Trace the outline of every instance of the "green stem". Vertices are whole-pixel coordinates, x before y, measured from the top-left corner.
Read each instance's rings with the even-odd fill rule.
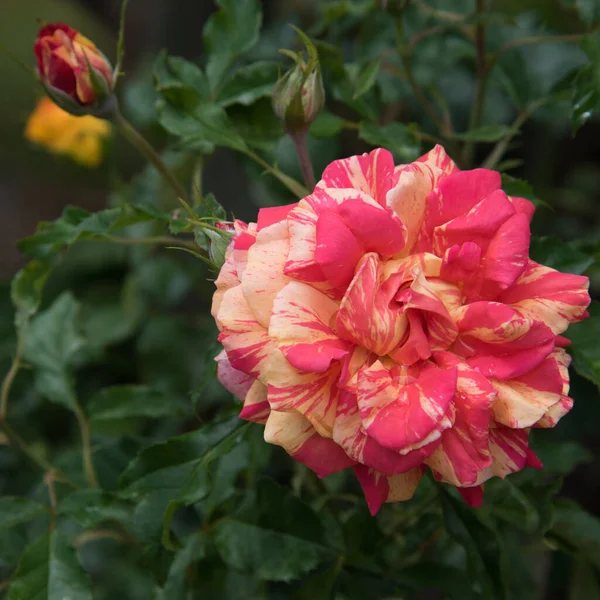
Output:
[[[194,250],[198,249],[197,245],[190,241],[168,236],[155,236],[143,238],[130,238],[115,236],[104,236],[100,239],[113,243],[125,245],[154,245],[177,246]]]
[[[402,61],[407,82],[409,83],[414,95],[420,103],[423,109],[433,122],[438,128],[440,133],[443,137],[450,137],[454,131],[450,120],[439,115],[434,106],[425,95],[415,77],[412,67],[412,58],[410,44],[407,43],[402,19],[402,13],[396,19],[397,50]]]
[[[494,169],[505,153],[511,140],[518,134],[520,129],[523,125],[541,105],[549,101],[549,98],[541,98],[535,102],[526,110],[519,114],[505,137],[499,140],[482,164],[482,168]]]
[[[22,336],[19,335],[16,348],[15,355],[8,372],[2,383],[0,394],[0,422],[4,422],[7,418],[9,393],[15,378],[20,368],[23,348],[22,340]]]
[[[6,421],[0,422],[0,428],[13,447],[17,449],[37,467],[44,472],[52,471],[55,475],[55,479],[69,485],[74,488],[80,487],[61,471],[52,466],[46,459],[34,451]]]
[[[187,195],[184,188],[166,166],[159,155],[141,134],[126,120],[117,108],[112,116],[114,122],[121,132],[128,140],[143,156],[149,160],[160,173],[179,198],[187,199]]]
[[[504,52],[525,45],[534,45],[546,43],[559,43],[580,42],[588,33],[582,34],[555,35],[543,36],[537,36],[527,37],[511,40],[503,44],[494,55],[490,58],[488,66],[488,72],[492,70]]]
[[[310,190],[314,189],[316,182],[314,173],[307,145],[307,133],[305,129],[297,132],[289,132],[290,137],[293,141],[294,145],[302,172],[305,185]]]
[[[485,98],[488,70],[486,62],[486,25],[480,22],[476,27],[475,43],[476,55],[476,86],[475,95],[470,118],[469,131],[477,128],[481,122]],[[475,142],[466,142],[464,147],[463,156],[463,163],[468,167],[472,164],[475,147]],[[485,0],[476,0],[476,13],[481,14],[485,9]]]
[[[91,439],[88,420],[76,399],[74,399],[74,404],[73,409],[78,422],[81,436],[83,465],[85,477],[89,487],[98,489],[99,485],[93,461],[93,454],[91,446]]]
[[[300,199],[310,194],[309,190],[292,178],[286,175],[278,169],[272,166],[251,150],[246,150],[244,153],[264,168],[268,172],[275,177],[291,192]]]

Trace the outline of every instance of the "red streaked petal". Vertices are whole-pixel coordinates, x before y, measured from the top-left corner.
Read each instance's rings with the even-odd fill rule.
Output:
[[[589,281],[587,277],[563,273],[536,263],[530,260],[522,274],[512,285],[499,296],[498,300],[512,307],[525,317],[542,321],[556,334],[560,334],[564,332],[570,323],[582,320],[586,315],[586,309],[590,302],[590,298],[588,293]]]
[[[357,263],[364,252],[362,247],[338,213],[331,211],[324,211],[319,215],[316,228],[316,240],[315,259],[328,281],[335,287],[341,290],[345,290],[352,280]]]
[[[398,307],[390,307],[390,302],[396,292],[395,281],[383,282],[383,265],[375,253],[365,255],[360,262],[355,275],[342,300],[336,319],[336,331],[340,337],[357,344],[379,355],[385,355],[398,345],[406,330],[407,320],[402,315]]]
[[[331,437],[339,393],[337,383],[341,369],[340,364],[333,364],[329,369],[322,373],[306,373],[292,366],[280,351],[276,350],[272,354],[267,375],[269,384],[268,393],[268,399],[272,409],[276,411],[296,411],[303,415],[310,421],[320,434],[326,437]]]
[[[387,257],[395,255],[404,248],[406,229],[400,220],[384,208],[368,204],[359,199],[343,202],[339,208],[339,213],[346,225],[362,245],[365,252],[375,252]]]
[[[290,280],[284,273],[284,267],[289,250],[289,236],[286,222],[279,222],[263,229],[257,233],[256,242],[249,248],[246,268],[241,279],[241,287],[245,298],[258,323],[267,328],[269,324],[274,299],[277,294]]]
[[[451,403],[455,396],[457,377],[457,368],[443,370],[430,363],[424,365],[417,379],[402,381],[402,377],[394,375],[377,360],[371,367],[361,369],[358,374],[358,404],[363,425],[367,433],[383,446],[404,453],[426,445],[439,439],[442,432],[452,426],[454,415],[454,409]]]
[[[258,211],[257,226],[257,232],[273,224],[278,223],[283,220],[286,219],[289,213],[298,206],[298,203],[288,204],[290,205],[272,207],[262,208]]]
[[[308,420],[299,413],[294,411],[288,412],[271,411],[265,426],[265,441],[282,447],[295,459],[314,471],[320,478],[345,469],[355,464],[333,440],[320,436]]]
[[[381,205],[385,205],[385,196],[392,184],[392,177],[394,170],[393,158],[390,152],[384,149],[376,149],[370,153],[334,161],[324,171],[319,185],[328,188],[348,188],[358,190],[370,195]]]
[[[420,469],[416,468],[406,473],[396,475],[391,477],[387,477],[363,465],[355,465],[354,471],[361,486],[371,514],[374,516],[379,510],[384,503],[408,500],[413,496],[420,480],[422,474]]]

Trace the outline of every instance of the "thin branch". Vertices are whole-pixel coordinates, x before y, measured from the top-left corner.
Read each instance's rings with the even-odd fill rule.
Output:
[[[198,249],[197,245],[193,242],[170,236],[155,236],[143,238],[130,238],[106,235],[94,240],[86,240],[89,241],[107,241],[113,243],[125,245],[155,245],[178,246],[194,250]]]
[[[494,169],[504,155],[512,139],[519,133],[522,126],[533,114],[537,110],[544,104],[549,101],[549,98],[541,98],[531,104],[529,108],[519,114],[513,123],[505,137],[498,141],[487,157],[483,162],[481,168]]]
[[[490,57],[488,65],[488,71],[491,71],[501,57],[505,52],[518,47],[529,45],[534,45],[548,43],[563,43],[578,42],[580,41],[589,34],[589,32],[581,34],[555,35],[527,37],[511,40],[505,43],[497,50],[495,54]]]
[[[294,179],[288,176],[281,171],[264,160],[257,154],[250,150],[247,150],[243,152],[256,162],[277,179],[291,192],[300,199],[310,194],[309,190]]]
[[[119,110],[115,108],[112,114],[112,119],[115,124],[123,135],[144,157],[150,161],[170,186],[178,197],[185,199],[187,198],[187,193],[179,181],[171,172],[165,164],[160,156],[149,143],[123,116]]]
[[[8,411],[8,401],[11,387],[18,372],[21,366],[21,363],[23,348],[22,336],[20,334],[18,337],[15,355],[9,370],[2,383],[0,394],[0,422],[4,422],[6,420]]]
[[[424,12],[430,16],[437,19],[455,23],[462,21],[464,21],[464,15],[447,11],[436,9],[430,6],[423,0],[414,0],[414,3]]]
[[[486,24],[482,22],[476,25],[475,43],[476,55],[476,84],[475,95],[472,108],[469,126],[469,130],[473,130],[480,125],[484,107],[488,70],[486,62]],[[466,142],[463,153],[463,162],[468,166],[472,163],[474,150],[475,146],[474,142]],[[479,14],[483,13],[485,9],[485,0],[476,0],[476,13]]]
[[[93,461],[93,452],[91,446],[91,439],[88,420],[77,400],[73,399],[73,409],[78,422],[81,436],[82,450],[82,456],[84,472],[88,486],[92,488],[98,488],[99,484]]]

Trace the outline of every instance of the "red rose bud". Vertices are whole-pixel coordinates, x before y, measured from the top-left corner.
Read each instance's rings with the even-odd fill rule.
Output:
[[[101,110],[112,95],[115,79],[112,66],[108,60],[98,49],[95,44],[67,25],[58,23],[46,25],[39,31],[34,47],[39,77],[49,96],[63,109],[76,115],[96,113]]]
[[[284,51],[284,53],[293,58],[296,64],[279,79],[275,86],[273,94],[273,107],[276,114],[282,120],[285,130],[292,133],[308,129],[325,105],[325,94],[317,52],[316,48],[308,37],[298,30],[305,44],[308,55],[308,62],[305,62],[303,55]]]

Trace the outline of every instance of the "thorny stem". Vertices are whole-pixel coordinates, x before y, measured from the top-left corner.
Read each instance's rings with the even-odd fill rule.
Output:
[[[476,27],[475,41],[476,55],[476,85],[475,96],[472,109],[469,126],[469,130],[476,129],[480,124],[483,112],[488,71],[488,67],[486,63],[486,25],[483,23],[478,23]],[[466,142],[463,153],[463,162],[468,167],[472,163],[475,146],[474,142]],[[476,13],[481,14],[485,9],[485,0],[476,0]]]
[[[160,173],[179,198],[187,199],[187,195],[185,190],[181,184],[164,163],[159,155],[147,141],[123,116],[116,107],[112,114],[112,119],[121,132],[136,149],[138,149],[142,155],[148,159]]]
[[[91,446],[91,439],[88,420],[77,400],[75,398],[73,404],[73,409],[78,422],[81,435],[82,451],[82,456],[84,472],[88,486],[92,488],[98,488],[99,485],[93,461],[93,454]]]
[[[314,189],[316,182],[314,173],[307,145],[307,134],[306,130],[302,130],[295,132],[289,132],[290,137],[293,141],[294,145],[302,172],[305,185],[310,190]]]

